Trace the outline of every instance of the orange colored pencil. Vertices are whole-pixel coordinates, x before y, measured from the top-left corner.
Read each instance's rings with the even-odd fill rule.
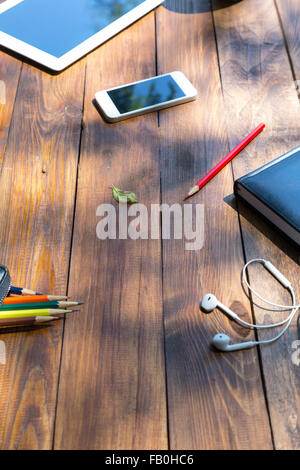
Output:
[[[32,296],[22,296],[6,297],[3,302],[4,305],[12,304],[25,303],[43,302],[52,301],[62,301],[67,300],[67,296],[62,296],[42,295],[36,295]]]

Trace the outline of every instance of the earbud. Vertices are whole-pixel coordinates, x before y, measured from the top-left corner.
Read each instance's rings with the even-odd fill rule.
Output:
[[[213,339],[212,342],[213,346],[218,349],[222,351],[226,351],[229,345],[230,341],[230,337],[224,334],[216,334]]]
[[[206,294],[202,299],[200,306],[206,313],[210,313],[211,312],[217,307],[223,311],[228,315],[234,319],[238,319],[238,315],[236,314],[231,310],[223,304],[217,300],[217,298],[212,294]]]
[[[216,334],[213,339],[212,343],[215,348],[219,350],[224,352],[233,351],[251,348],[257,344],[257,343],[252,341],[236,344],[229,344],[230,342],[230,337],[224,334]]]
[[[202,299],[200,305],[202,309],[206,311],[206,313],[211,313],[218,305],[218,301],[216,297],[212,294],[208,293],[210,294],[206,294]]]

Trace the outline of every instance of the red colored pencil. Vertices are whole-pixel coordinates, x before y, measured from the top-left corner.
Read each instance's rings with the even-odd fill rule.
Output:
[[[265,127],[265,124],[262,123],[254,130],[238,145],[226,156],[211,170],[199,181],[196,184],[189,192],[185,198],[186,199],[196,193],[209,181],[235,157],[239,153],[262,131]]]

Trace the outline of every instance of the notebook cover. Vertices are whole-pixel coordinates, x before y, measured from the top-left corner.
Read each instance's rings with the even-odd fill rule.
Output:
[[[253,195],[268,208],[267,213],[269,214],[274,213],[276,217],[266,216],[272,223],[276,225],[279,217],[293,229],[300,234],[300,147],[297,147],[286,154],[276,159],[256,170],[236,180],[234,184],[234,191],[237,196],[241,196],[241,186]],[[263,213],[262,204],[257,204],[253,203],[253,198],[251,198],[251,205],[255,207],[259,212]],[[247,192],[243,191],[242,199],[247,201]]]

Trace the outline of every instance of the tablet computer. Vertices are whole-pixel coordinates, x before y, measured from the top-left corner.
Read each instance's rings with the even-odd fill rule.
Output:
[[[85,55],[144,15],[164,1],[165,0],[8,0],[0,4],[0,45],[5,47],[54,71],[60,71]]]

